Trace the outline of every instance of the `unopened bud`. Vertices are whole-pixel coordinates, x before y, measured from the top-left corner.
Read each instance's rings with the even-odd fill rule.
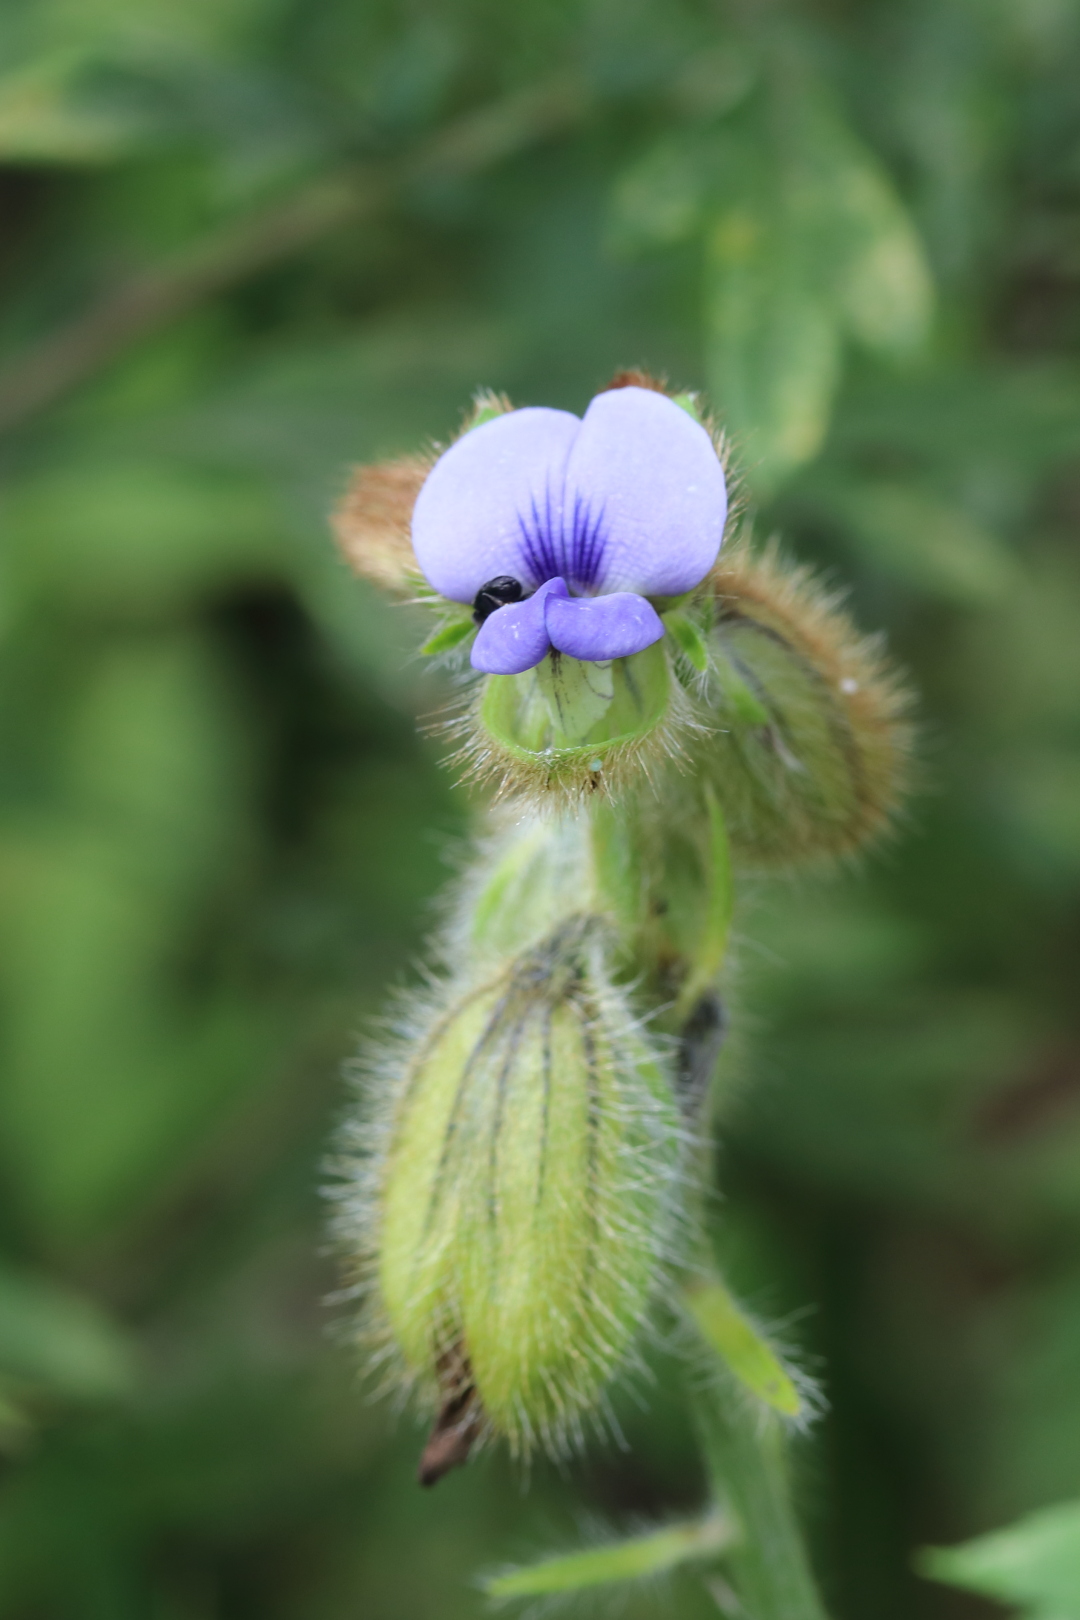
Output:
[[[713,735],[694,747],[694,762],[717,795],[737,856],[753,864],[781,865],[848,854],[886,829],[905,791],[911,751],[908,693],[883,658],[879,644],[861,637],[847,616],[804,569],[783,564],[774,550],[755,557],[743,545],[726,552],[714,576],[715,600],[706,616],[710,667],[699,688],[695,711]]]
[[[656,1055],[601,968],[599,923],[579,916],[483,984],[454,993],[417,1044],[390,1097],[371,1210],[379,1306],[408,1376],[431,1393],[442,1409],[424,1462],[430,1479],[462,1458],[484,1429],[503,1434],[519,1452],[539,1443],[558,1450],[574,1437],[633,1346],[670,1239],[680,1128],[669,1085]]]

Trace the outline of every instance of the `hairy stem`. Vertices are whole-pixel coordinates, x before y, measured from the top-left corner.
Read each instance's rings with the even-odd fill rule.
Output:
[[[772,1414],[754,1406],[721,1374],[696,1396],[697,1415],[706,1463],[717,1500],[727,1504],[742,1528],[742,1538],[728,1554],[727,1565],[749,1620],[828,1620],[815,1585],[791,1500],[783,1425]]]

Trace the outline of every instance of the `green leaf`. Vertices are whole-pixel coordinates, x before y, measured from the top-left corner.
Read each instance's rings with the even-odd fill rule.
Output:
[[[927,1548],[917,1558],[917,1568],[928,1577],[1022,1607],[1027,1620],[1080,1620],[1080,1500],[1062,1503],[1028,1515],[1007,1528],[952,1548]]]
[[[926,336],[932,285],[918,238],[883,169],[846,125],[821,86],[811,79],[786,92],[782,116],[753,118],[716,167],[716,207],[706,240],[706,320],[710,390],[745,455],[752,481],[767,494],[794,468],[814,458],[824,442],[838,380],[843,336],[850,336],[876,352],[894,356],[909,353]]]
[[[16,1455],[25,1449],[34,1434],[34,1421],[24,1408],[0,1382],[0,1455]]]
[[[611,219],[611,235],[615,246],[628,251],[675,244],[695,234],[704,222],[713,179],[706,146],[680,135],[666,136],[623,173],[614,191]]]
[[[43,1276],[4,1268],[0,1268],[0,1374],[22,1386],[39,1387],[60,1396],[77,1399],[114,1398],[131,1388],[134,1370],[131,1349],[121,1332],[93,1302]]]
[[[687,1562],[717,1558],[733,1544],[736,1538],[731,1520],[719,1511],[698,1522],[669,1526],[634,1538],[555,1557],[493,1577],[482,1583],[488,1596],[498,1600],[554,1595],[655,1576]]]
[[[1018,581],[1020,568],[1006,544],[956,504],[909,484],[882,480],[838,486],[826,500],[851,534],[867,562],[933,596],[965,605],[980,606],[1000,600]]]
[[[794,204],[802,216],[804,237],[814,255],[822,292],[832,299],[847,333],[868,349],[886,356],[903,357],[917,348],[927,335],[932,305],[932,282],[922,243],[885,169],[846,123],[838,107],[817,86],[804,97],[800,110],[800,163],[796,172]]]
[[[708,666],[709,658],[707,644],[697,627],[687,615],[678,611],[665,614],[664,623],[666,628],[696,670],[703,673]]]
[[[781,207],[748,198],[719,215],[709,233],[706,250],[706,333],[710,393],[740,446],[753,482],[765,492],[818,452],[826,434],[839,373],[840,341],[837,319],[829,303],[806,279],[804,250],[793,218]]]
[[[421,656],[434,656],[448,651],[461,644],[475,628],[471,618],[461,618],[442,624],[423,644],[420,649]]]
[[[4,533],[14,579],[26,592],[44,590],[64,597],[82,612],[129,610],[159,613],[196,594],[219,589],[238,578],[251,578],[289,560],[281,517],[265,487],[247,478],[212,473],[164,460],[119,460],[90,455],[53,462],[46,476],[30,476],[9,488]]]
[[[932,306],[932,285],[920,242],[909,220],[881,172],[868,162],[853,165],[840,177],[845,189],[844,202],[849,211],[852,240],[847,262],[837,280],[837,303],[850,333],[868,349],[885,355],[903,356],[918,348],[926,337]]]
[[[718,1277],[686,1290],[685,1300],[696,1325],[709,1346],[719,1355],[741,1384],[755,1396],[786,1417],[798,1417],[804,1414],[804,1404],[792,1380],[768,1342],[750,1323]]]
[[[139,1198],[160,1196],[163,1177],[191,1151],[192,1141],[261,1071],[273,1044],[268,1020],[260,1036],[243,997],[218,984],[199,994],[174,988],[174,956],[215,886],[225,882],[242,844],[248,758],[221,666],[200,638],[158,632],[151,637],[119,641],[79,665],[80,690],[71,703],[52,769],[65,790],[64,811],[29,824],[0,823],[0,941],[5,993],[12,1004],[5,1028],[4,1085],[0,1092],[0,1145],[6,1186],[26,1219],[49,1235],[86,1241]]]
[[[0,161],[24,163],[54,163],[74,165],[92,165],[111,161],[126,150],[140,131],[140,122],[131,112],[79,93],[79,80],[86,66],[82,53],[65,51],[25,66],[0,78]]]

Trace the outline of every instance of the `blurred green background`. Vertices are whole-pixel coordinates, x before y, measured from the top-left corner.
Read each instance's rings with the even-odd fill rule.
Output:
[[[343,1092],[339,1067],[392,984],[407,981],[471,810],[415,724],[443,695],[411,655],[417,625],[351,579],[332,553],[325,520],[350,464],[448,436],[477,386],[578,410],[617,367],[642,363],[712,395],[738,441],[759,528],[826,570],[911,668],[922,699],[923,782],[899,839],[838,881],[748,882],[741,922],[742,1033],[719,1158],[724,1244],[735,1285],[824,1381],[830,1411],[799,1451],[799,1496],[836,1620],[1001,1614],[910,1572],[914,1547],[959,1539],[1080,1491],[1080,15],[1073,0],[3,0],[0,37],[0,1615],[19,1620],[327,1620],[478,1616],[477,1570],[700,1501],[701,1477],[672,1368],[660,1362],[648,1412],[626,1404],[630,1452],[599,1446],[563,1474],[537,1465],[528,1495],[505,1459],[491,1456],[426,1495],[413,1485],[418,1432],[364,1397],[341,1324],[318,1187]],[[631,1604],[632,1615],[716,1613],[701,1589],[677,1584]]]

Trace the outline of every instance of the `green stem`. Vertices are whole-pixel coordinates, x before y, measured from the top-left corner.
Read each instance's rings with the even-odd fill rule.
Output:
[[[727,1555],[727,1566],[749,1620],[828,1620],[811,1572],[791,1500],[784,1429],[781,1421],[734,1388],[725,1375],[718,1375],[696,1397],[696,1410],[706,1462],[716,1500],[727,1504],[742,1528],[742,1538]]]

